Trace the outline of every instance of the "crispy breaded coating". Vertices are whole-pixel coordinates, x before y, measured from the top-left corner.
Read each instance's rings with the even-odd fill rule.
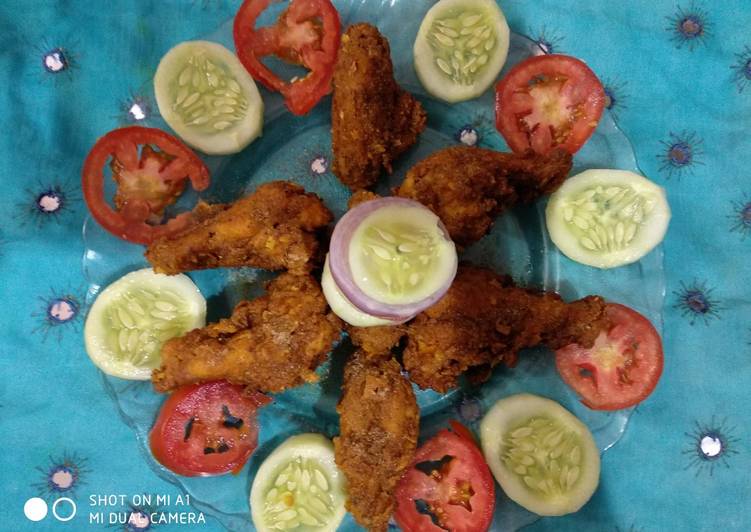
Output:
[[[337,408],[340,418],[340,436],[334,439],[336,463],[346,477],[348,485],[348,498],[346,507],[361,525],[371,531],[380,532],[387,530],[387,525],[395,507],[394,490],[402,474],[411,463],[417,444],[419,429],[419,410],[411,384],[402,374],[400,365],[394,359],[380,360],[365,359],[359,351],[345,368],[343,394]]]
[[[407,327],[407,344],[403,356],[404,366],[413,382],[422,388],[431,388],[439,392],[444,392],[457,385],[457,378],[469,370],[476,381],[481,381],[487,378],[492,367],[501,362],[513,367],[520,349],[542,345],[556,349],[575,342],[585,346],[591,346],[599,332],[608,326],[603,299],[592,296],[567,304],[556,293],[541,293],[514,286],[510,278],[499,275],[488,269],[462,265],[449,291],[438,303],[419,315]]]
[[[319,284],[312,276],[283,273],[268,284],[266,295],[251,301],[244,301],[237,305],[231,317],[192,331],[181,337],[171,339],[163,345],[161,367],[153,372],[152,379],[155,389],[160,392],[166,392],[184,384],[222,379],[264,392],[279,392],[288,388],[317,380],[315,370],[326,358],[341,333],[341,322],[328,308]]]
[[[497,216],[517,203],[530,202],[541,196],[555,191],[562,183],[572,167],[571,155],[562,151],[556,151],[544,157],[531,152],[521,155],[465,146],[456,146],[437,151],[411,168],[401,186],[394,191],[396,195],[416,200],[427,206],[440,217],[455,242],[461,246],[467,246],[483,237],[490,229]]]
[[[332,214],[315,194],[306,192],[301,186],[289,182],[277,181],[259,186],[255,192],[228,205],[199,206],[195,212],[194,220],[188,228],[176,235],[155,240],[146,250],[145,256],[157,273],[175,274],[188,271],[221,267],[252,267],[274,270],[286,269],[298,273],[310,272],[320,258],[319,240],[316,233],[332,221]]]
[[[345,323],[345,328],[348,333],[353,344],[361,349],[364,355],[370,358],[391,358],[392,354],[392,349],[398,346],[402,338],[406,333],[406,329],[405,325],[387,326],[363,327],[356,327]]]
[[[332,131],[333,171],[343,183],[353,190],[367,188],[375,184],[384,169],[391,174],[393,161],[416,142],[419,135],[426,127],[426,114],[419,102],[410,94],[399,87],[394,78],[388,42],[373,25],[362,23],[350,26],[342,36],[333,78]]]

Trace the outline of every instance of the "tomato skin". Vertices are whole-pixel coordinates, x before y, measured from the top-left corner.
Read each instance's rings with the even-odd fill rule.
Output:
[[[281,93],[289,110],[298,116],[307,114],[320,100],[323,96],[331,91],[331,82],[340,40],[341,24],[338,12],[329,0],[293,0],[274,26],[256,28],[257,19],[273,0],[245,0],[234,18],[233,35],[238,57],[250,74],[267,88]],[[260,61],[265,55],[275,55],[289,62],[302,65],[311,71],[304,78],[290,82],[284,81]],[[320,24],[312,21],[320,16]]]
[[[82,187],[85,200],[94,219],[108,231],[122,239],[139,244],[148,244],[159,236],[168,235],[180,230],[186,225],[189,215],[185,214],[176,217],[161,225],[151,225],[145,222],[154,213],[146,201],[132,201],[130,207],[122,197],[117,202],[124,208],[119,212],[111,208],[105,199],[104,168],[111,156],[116,156],[118,163],[117,167],[132,171],[142,170],[138,152],[138,146],[156,146],[165,154],[170,155],[170,160],[160,171],[155,180],[161,179],[168,185],[188,179],[197,192],[206,189],[210,183],[209,170],[198,156],[180,141],[162,130],[137,126],[131,126],[110,131],[96,142],[85,159],[82,171]]]
[[[496,86],[495,110],[496,114],[496,127],[505,139],[513,152],[521,153],[529,149],[541,154],[546,154],[556,148],[561,148],[574,155],[594,132],[605,106],[605,93],[601,82],[585,63],[574,57],[557,54],[548,54],[529,58],[514,66]]]
[[[464,425],[458,421],[453,419],[449,421],[449,425],[451,429],[451,431],[460,436],[471,442],[479,448],[478,442],[475,437],[469,429]]]
[[[258,408],[269,402],[267,397],[259,393],[247,394],[242,385],[233,385],[224,380],[183,386],[172,393],[162,406],[156,421],[149,435],[150,447],[154,458],[165,467],[182,476],[208,476],[240,471],[257,445],[258,428],[255,413]],[[240,428],[229,428],[222,424],[224,406],[242,421]],[[204,449],[208,446],[216,449],[217,441],[227,445],[227,450],[205,454]],[[186,428],[189,422],[192,429]]]
[[[644,316],[624,305],[608,303],[606,307],[607,315],[612,324],[610,330],[601,332],[592,348],[584,348],[576,344],[570,345],[556,351],[556,367],[564,381],[579,394],[584,405],[594,410],[617,410],[634,406],[650,395],[655,388],[663,371],[664,359],[661,339],[655,328]]]
[[[495,501],[495,487],[492,475],[482,453],[467,428],[452,421],[454,432],[444,429],[418,448],[412,463],[400,481],[395,493],[397,505],[394,517],[398,526],[406,532],[442,532],[446,527],[453,532],[482,532],[488,530],[493,520]],[[444,459],[451,456],[447,471],[441,470],[439,480],[416,468],[418,464]],[[430,516],[417,510],[417,501],[435,503],[436,515],[443,518],[441,526],[436,525]],[[472,510],[461,504],[461,500],[465,502]],[[453,503],[448,502],[453,497],[457,497]]]

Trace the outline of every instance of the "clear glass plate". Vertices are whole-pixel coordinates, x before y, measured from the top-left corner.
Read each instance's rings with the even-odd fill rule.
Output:
[[[104,376],[104,385],[126,423],[134,430],[145,459],[157,474],[190,494],[195,506],[213,515],[230,530],[255,530],[249,518],[248,493],[255,470],[276,445],[292,434],[311,431],[333,436],[338,433],[338,419],[334,409],[340,393],[343,363],[352,347],[346,339],[333,352],[330,360],[320,369],[321,381],[274,396],[274,403],[261,410],[259,447],[241,474],[210,478],[188,478],[175,475],[155,462],[148,449],[148,432],[165,397],[154,392],[149,382],[130,382]],[[510,274],[522,285],[557,291],[568,299],[595,293],[638,309],[661,329],[664,292],[663,259],[660,248],[636,264],[608,271],[585,267],[563,257],[549,241],[544,226],[544,200],[537,205],[513,210],[499,219],[490,234],[466,251],[462,258]],[[349,193],[331,172],[330,97],[323,101],[310,115],[299,119],[286,112],[279,96],[263,91],[266,108],[264,135],[239,155],[207,158],[214,184],[203,196],[207,201],[230,201],[269,180],[289,179],[320,195],[338,218],[344,213]],[[401,181],[406,171],[415,163],[437,149],[478,137],[480,146],[506,150],[504,140],[494,131],[493,98],[490,91],[479,99],[451,106],[430,98],[423,91],[412,69],[412,40],[429,3],[404,0],[336,2],[344,26],[363,20],[377,25],[390,41],[397,80],[421,99],[429,115],[428,126],[417,146],[397,161],[394,174],[379,186],[382,193]],[[461,388],[444,395],[417,390],[422,414],[421,439],[427,438],[454,417],[476,430],[483,413],[499,398],[526,390],[558,400],[589,426],[602,452],[616,443],[623,433],[632,410],[609,413],[591,411],[583,406],[557,375],[550,353],[542,349],[524,353],[515,369],[498,368],[489,382],[478,388]],[[125,243],[104,231],[90,218],[84,225],[85,252],[82,265],[89,284],[88,303],[92,302],[99,290],[128,271],[147,266],[142,247]],[[190,274],[207,298],[210,322],[229,315],[236,302],[262,294],[263,283],[273,276],[267,272],[247,268],[196,272]],[[574,173],[587,168],[602,167],[638,170],[631,145],[606,112],[594,136],[576,156]],[[491,530],[515,530],[538,519],[512,502],[498,490],[496,516]],[[527,57],[541,52],[531,40],[513,34],[506,69]],[[211,35],[203,37],[232,47],[230,20]],[[348,514],[339,530],[361,530]],[[275,17],[283,6],[276,4],[266,18]]]

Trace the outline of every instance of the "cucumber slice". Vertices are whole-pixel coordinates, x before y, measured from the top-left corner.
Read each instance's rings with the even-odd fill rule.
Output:
[[[462,101],[478,97],[490,87],[500,72],[507,58],[510,36],[509,28],[504,15],[494,0],[440,0],[427,13],[421,24],[414,45],[414,63],[416,72],[423,86],[431,95],[450,103]]]
[[[611,268],[635,262],[655,248],[664,238],[671,216],[671,212],[663,189],[646,178],[629,171],[606,169],[595,169],[585,171],[568,179],[550,198],[546,211],[546,223],[551,238],[560,251],[573,260],[588,265],[600,268]]]
[[[219,44],[207,41],[188,41],[177,45],[167,52],[159,63],[154,80],[156,99],[161,115],[173,130],[189,145],[207,154],[217,155],[237,153],[261,134],[264,108],[262,99],[254,81],[233,53]]]
[[[345,478],[335,464],[333,443],[321,434],[307,433],[290,437],[273,451],[260,466],[253,481],[250,494],[250,506],[253,523],[259,532],[270,532],[280,530],[303,532],[322,532],[335,531],[345,515]]]
[[[160,353],[163,343],[169,339],[205,325],[206,311],[206,302],[195,284],[186,275],[169,276],[155,273],[149,268],[129,273],[105,288],[98,296],[90,310],[84,328],[84,336],[87,353],[96,366],[107,374],[124,379],[139,380],[150,380],[152,370],[161,363]]]
[[[329,258],[327,253],[324,265],[321,282],[323,293],[329,305],[334,313],[340,318],[351,325],[359,327],[367,327],[392,325],[396,322],[374,316],[361,311],[351,303],[341,291],[332,277],[329,265]]]
[[[490,409],[481,422],[480,435],[483,452],[491,471],[505,493],[513,500],[528,510],[542,516],[558,516],[578,511],[591,497],[599,484],[600,466],[600,456],[590,431],[582,422],[555,401],[531,394],[517,394],[500,400]]]
[[[407,305],[427,299],[439,291],[446,289],[455,275],[457,263],[457,255],[454,243],[449,239],[438,217],[428,209],[420,204],[406,205],[402,203],[380,207],[363,219],[352,235],[348,252],[348,258],[353,278],[359,289],[369,297],[386,304]]]

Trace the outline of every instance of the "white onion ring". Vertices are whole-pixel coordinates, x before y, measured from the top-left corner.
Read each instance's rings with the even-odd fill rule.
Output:
[[[329,255],[331,275],[341,291],[354,306],[363,312],[377,317],[395,321],[404,321],[408,320],[434,304],[444,295],[451,285],[458,266],[458,259],[454,256],[453,272],[441,286],[429,296],[417,302],[401,305],[384,303],[365,294],[357,285],[354,279],[349,262],[349,249],[353,235],[365,218],[380,208],[398,206],[425,209],[437,218],[435,214],[419,202],[401,197],[386,197],[365,202],[348,211],[340,220],[335,227],[331,238]],[[442,222],[438,218],[438,226],[446,240],[451,240],[448,232]]]

